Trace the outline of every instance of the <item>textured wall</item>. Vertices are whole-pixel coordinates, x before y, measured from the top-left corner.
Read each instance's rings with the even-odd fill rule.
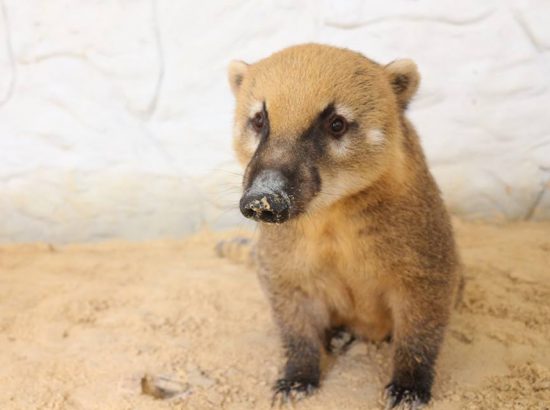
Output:
[[[429,161],[452,211],[474,217],[542,218],[550,216],[550,1],[407,0],[393,1],[286,1],[80,0],[0,0],[0,241],[48,240],[58,242],[116,237],[135,238],[177,236],[207,223],[217,228],[243,222],[235,209],[239,178],[230,147],[231,118],[233,102],[225,80],[225,67],[232,57],[253,61],[283,47],[300,42],[317,41],[354,48],[383,63],[402,56],[415,58],[424,77],[420,92],[409,112],[425,144]]]

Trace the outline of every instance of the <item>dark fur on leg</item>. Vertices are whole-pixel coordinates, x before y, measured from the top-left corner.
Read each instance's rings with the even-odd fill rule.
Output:
[[[405,368],[409,366],[398,367],[395,371],[391,382],[386,387],[387,409],[391,409],[400,405],[407,409],[415,410],[420,408],[431,400],[431,390],[434,378],[433,365],[433,359],[430,363],[419,363],[409,368]]]
[[[401,405],[404,409],[418,410],[431,400],[431,390],[434,378],[434,366],[442,340],[444,327],[425,325],[419,328],[424,330],[416,334],[414,339],[401,339],[397,341],[394,357],[394,368],[392,380],[386,387],[387,409],[391,409]],[[430,332],[425,332],[426,328],[431,328]]]
[[[303,337],[286,335],[285,340],[285,348],[287,359],[284,372],[284,377],[278,380],[273,387],[274,393],[272,401],[272,406],[279,404],[279,405],[298,401],[313,393],[319,387],[320,379],[320,349],[315,343]]]

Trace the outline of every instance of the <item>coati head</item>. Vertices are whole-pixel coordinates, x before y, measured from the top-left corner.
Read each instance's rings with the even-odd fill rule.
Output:
[[[415,64],[409,60],[397,60],[385,66],[380,65],[353,51],[316,44],[307,44],[288,48],[254,64],[234,60],[229,67],[229,82],[237,101],[234,129],[234,146],[238,159],[246,168],[243,181],[244,193],[240,201],[240,208],[244,216],[263,222],[281,223],[291,218],[326,207],[343,198],[363,190],[374,183],[384,175],[398,172],[402,150],[402,113],[418,87],[419,77]]]

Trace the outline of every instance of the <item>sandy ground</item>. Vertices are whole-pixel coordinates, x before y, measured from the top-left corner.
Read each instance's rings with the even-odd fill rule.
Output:
[[[220,235],[204,233],[187,240],[140,243],[110,243],[56,247],[42,244],[0,247],[0,409],[202,409],[215,408],[236,409],[269,408],[270,383],[277,377],[282,355],[267,304],[251,269],[215,257],[213,247]],[[550,223],[525,223],[495,226],[455,222],[466,270],[467,282],[464,300],[453,319],[440,359],[432,409],[550,409]],[[391,346],[357,343],[331,365],[317,394],[295,406],[299,409],[380,409],[380,392],[389,378]],[[147,373],[164,381],[165,387],[179,392],[170,399],[157,399],[141,393],[140,379]]]

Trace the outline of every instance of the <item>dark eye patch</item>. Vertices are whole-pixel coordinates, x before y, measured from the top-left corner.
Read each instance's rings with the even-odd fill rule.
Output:
[[[326,108],[320,113],[319,118],[322,120],[324,120],[328,118],[335,113],[335,108],[334,103],[329,103]]]

